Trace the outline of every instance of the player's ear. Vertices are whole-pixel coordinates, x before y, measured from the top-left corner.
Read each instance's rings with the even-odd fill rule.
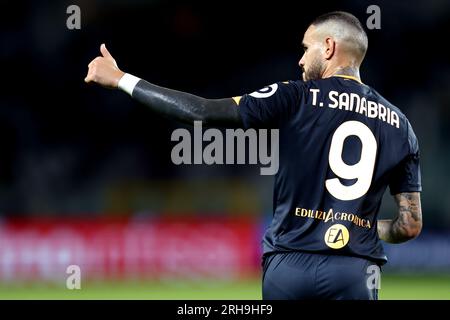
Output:
[[[328,37],[325,39],[324,58],[327,60],[331,59],[333,56],[335,52],[336,47],[336,43],[332,37]]]

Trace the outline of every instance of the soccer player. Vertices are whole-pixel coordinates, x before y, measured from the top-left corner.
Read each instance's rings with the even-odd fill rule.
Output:
[[[263,241],[263,299],[378,299],[377,287],[370,284],[371,271],[387,261],[380,239],[390,243],[400,243],[414,238],[421,232],[422,222],[420,198],[421,184],[418,141],[409,122],[404,114],[372,88],[361,81],[359,70],[368,46],[367,36],[357,17],[345,12],[331,12],[316,18],[307,29],[303,38],[304,53],[299,63],[303,73],[303,81],[290,81],[276,83],[253,93],[239,97],[220,99],[206,99],[186,93],[160,87],[121,71],[104,44],[100,48],[102,55],[91,62],[85,81],[97,83],[105,87],[121,89],[154,111],[187,123],[199,120],[209,125],[251,128],[279,128],[279,170],[275,178],[272,223],[265,233]],[[395,218],[388,220],[376,220],[387,185],[398,206]]]

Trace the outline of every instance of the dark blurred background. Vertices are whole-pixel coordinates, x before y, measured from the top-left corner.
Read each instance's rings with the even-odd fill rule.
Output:
[[[271,219],[273,177],[260,175],[258,165],[173,165],[170,156],[174,144],[169,137],[176,128],[190,128],[182,124],[159,117],[124,93],[84,84],[88,63],[99,54],[99,45],[105,42],[121,69],[157,84],[210,98],[229,97],[251,92],[273,82],[300,79],[299,60],[302,54],[301,41],[306,27],[319,14],[335,10],[350,11],[365,25],[372,13],[366,11],[369,5],[378,5],[381,10],[381,29],[368,30],[369,49],[361,71],[362,79],[403,111],[411,122],[420,143],[423,186],[422,198],[424,229],[419,238],[404,245],[386,246],[392,270],[448,271],[450,267],[450,169],[450,64],[446,47],[450,23],[450,2],[446,0],[406,1],[223,1],[95,0],[73,1],[6,1],[0,9],[0,45],[1,84],[0,105],[0,279],[62,278],[69,263],[83,266],[95,277],[105,274],[130,276],[164,274],[185,276],[214,270],[213,278],[228,275],[259,274],[259,244],[263,228]],[[65,23],[70,16],[65,9],[73,3],[81,8],[81,29],[69,30]],[[379,217],[392,217],[397,211],[387,190]],[[448,287],[435,291],[444,278],[437,278],[426,288],[434,296],[448,295]],[[400,280],[401,293],[391,295],[397,299],[422,290],[409,290]],[[138,224],[119,223],[113,228],[105,222],[115,218],[130,219]],[[209,217],[193,220],[157,221],[175,217]],[[117,273],[115,267],[130,266]],[[235,297],[236,289],[232,288],[230,296]]]
[[[355,1],[323,2],[275,1],[271,2],[205,1],[194,2],[145,0],[121,1],[92,0],[88,1],[5,1],[0,12],[2,84],[0,100],[0,214],[5,215],[123,214],[144,211],[209,211],[270,213],[272,178],[259,176],[257,166],[176,166],[170,161],[171,131],[183,125],[155,115],[122,92],[87,85],[83,82],[89,62],[99,54],[99,45],[104,41],[122,69],[157,84],[211,98],[227,97],[247,93],[276,81],[300,78],[298,61],[302,53],[300,44],[304,30],[312,19],[323,12],[348,9],[366,25],[368,5],[377,4],[381,10],[381,29],[368,30],[369,48],[361,73],[364,82],[374,87],[408,116],[419,139],[422,155],[423,187],[423,209],[426,227],[450,228],[450,196],[448,163],[450,159],[449,135],[450,67],[445,45],[450,23],[450,2],[443,0],[415,1]],[[81,30],[68,30],[66,8],[73,3],[81,8]],[[391,215],[389,201],[388,196],[382,214]]]

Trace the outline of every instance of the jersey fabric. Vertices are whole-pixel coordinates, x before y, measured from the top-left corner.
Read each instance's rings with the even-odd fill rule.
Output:
[[[404,114],[369,86],[347,76],[335,76],[319,80],[279,82],[238,99],[238,106],[245,128],[270,128],[279,130],[279,169],[275,177],[273,204],[273,220],[263,236],[263,254],[278,252],[299,251],[361,257],[383,264],[388,261],[377,233],[377,217],[385,190],[389,186],[391,194],[421,191],[418,141],[409,122]]]

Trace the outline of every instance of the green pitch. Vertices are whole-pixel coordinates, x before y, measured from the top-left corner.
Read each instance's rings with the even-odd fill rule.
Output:
[[[64,284],[60,286],[55,284],[40,285],[31,283],[19,285],[15,284],[0,284],[0,299],[109,299],[144,299],[159,300],[180,299],[184,300],[231,299],[261,299],[260,279],[250,279],[238,282],[218,281],[203,282],[199,281],[165,282],[98,282],[82,283],[81,290],[67,290]],[[450,274],[444,275],[389,275],[383,274],[381,284],[381,288],[379,293],[380,299],[441,299],[450,300]]]

